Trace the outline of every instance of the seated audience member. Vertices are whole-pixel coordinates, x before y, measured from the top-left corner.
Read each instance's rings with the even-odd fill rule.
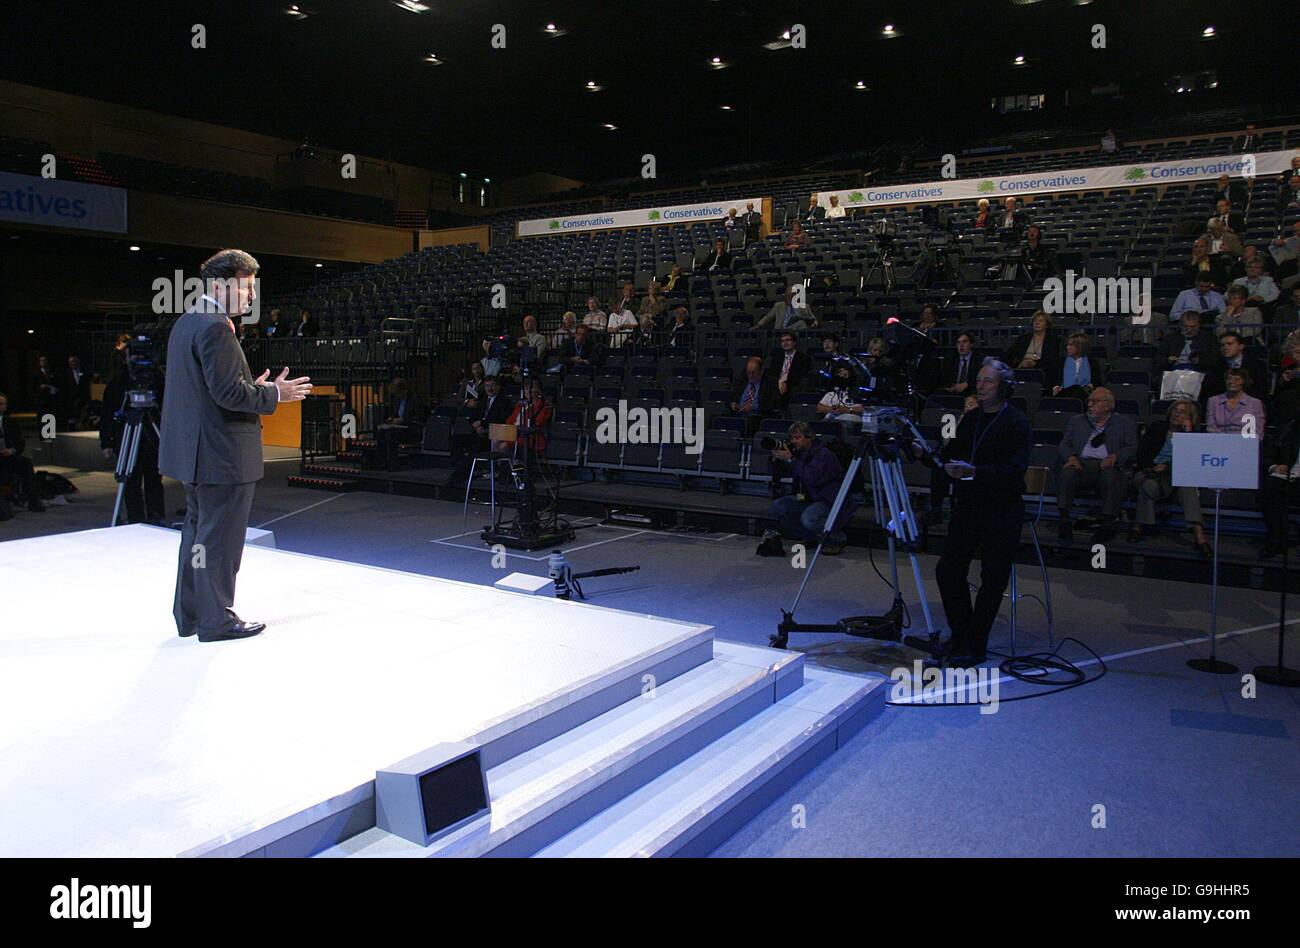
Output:
[[[747,244],[760,240],[762,217],[761,213],[755,209],[754,202],[747,202],[745,214],[740,215],[741,222],[745,230]]]
[[[679,289],[684,292],[687,287],[687,280],[679,265],[674,265],[666,276],[662,280],[661,288],[664,293],[670,294]]]
[[[281,310],[278,308],[273,308],[270,313],[268,321],[263,330],[263,334],[267,339],[280,338],[286,335],[285,328],[281,323]]]
[[[469,368],[469,374],[459,382],[455,391],[455,397],[460,403],[462,409],[473,409],[483,392],[483,382],[486,376],[481,362],[473,362]]]
[[[1028,273],[1032,283],[1037,284],[1042,280],[1056,274],[1055,251],[1041,241],[1041,229],[1036,225],[1030,224],[1026,229],[1026,244],[1022,249],[1021,262]]]
[[[1153,420],[1144,433],[1136,453],[1136,470],[1133,480],[1137,493],[1137,508],[1134,525],[1127,539],[1138,543],[1155,524],[1155,504],[1177,492],[1185,520],[1193,529],[1197,549],[1203,557],[1209,558],[1213,555],[1203,528],[1198,487],[1173,487],[1173,433],[1178,432],[1195,432],[1199,425],[1199,406],[1189,399],[1180,399],[1171,406],[1165,420]]]
[[[728,210],[723,220],[723,225],[729,236],[738,230],[743,233],[743,227],[741,226],[737,216],[737,209],[733,207]]]
[[[1243,248],[1242,258],[1237,262],[1231,275],[1234,282],[1249,275],[1250,265],[1257,260],[1262,264],[1264,274],[1273,278],[1276,284],[1278,279],[1273,275],[1277,268],[1272,253],[1262,253],[1260,248],[1253,244],[1246,244]]]
[[[1215,218],[1210,221],[1209,229],[1204,238],[1207,244],[1207,251],[1211,257],[1220,257],[1220,266],[1225,267],[1228,273],[1242,253],[1242,244],[1240,238],[1233,232],[1229,230],[1221,219]]]
[[[1246,290],[1246,305],[1265,311],[1270,312],[1273,304],[1279,296],[1279,289],[1273,279],[1264,272],[1264,262],[1261,256],[1248,262],[1245,276],[1233,281],[1233,286],[1239,286]]]
[[[999,215],[998,228],[1004,243],[1018,243],[1028,222],[1026,213],[1018,207],[1018,200],[1014,197],[1007,197],[1004,202],[1003,209]]]
[[[1085,333],[1077,332],[1067,337],[1065,357],[1044,366],[1046,383],[1054,397],[1074,397],[1083,398],[1103,383],[1100,366],[1089,353],[1092,338]]]
[[[777,522],[777,528],[766,532],[759,550],[762,555],[784,555],[780,541],[782,536],[794,541],[815,542],[827,526],[827,520],[844,478],[844,469],[830,449],[818,438],[811,435],[810,427],[805,422],[795,422],[789,429],[789,449],[779,448],[772,452],[772,460],[790,463],[795,481],[802,486],[802,497],[796,494],[779,497],[771,505],[770,514]],[[857,505],[850,493],[841,508],[836,521],[830,525],[822,552],[831,555],[839,554],[848,541],[844,529]]]
[[[826,212],[826,220],[832,220],[843,219],[846,215],[846,211],[839,203],[838,196],[832,194],[829,198],[829,207]]]
[[[973,228],[990,233],[996,231],[996,222],[994,213],[991,211],[990,204],[987,198],[980,198],[977,203],[977,211],[973,221]]]
[[[648,314],[640,317],[638,329],[626,343],[631,347],[630,351],[635,354],[654,354],[657,346],[655,335],[655,326],[653,318]]]
[[[657,281],[652,280],[647,288],[647,292],[636,314],[638,318],[645,315],[657,318],[666,310],[668,303]]]
[[[930,489],[928,503],[928,511],[925,517],[925,522],[934,525],[942,522],[944,502],[952,498],[954,481],[941,466],[930,470]],[[962,417],[980,406],[976,395],[971,393],[964,400]],[[951,438],[944,438],[940,447],[946,447]],[[955,432],[956,426],[951,429]]]
[[[1260,553],[1267,558],[1283,552],[1289,542],[1289,508],[1300,500],[1300,447],[1300,416],[1292,416],[1265,446],[1264,455],[1267,467],[1261,485],[1261,500],[1267,539]]]
[[[671,312],[672,320],[668,332],[667,346],[675,350],[691,351],[694,343],[694,328],[690,323],[688,311],[686,305],[677,305]]]
[[[1079,487],[1096,486],[1102,500],[1101,523],[1091,542],[1107,542],[1115,536],[1115,523],[1124,497],[1127,480],[1125,469],[1135,459],[1138,441],[1136,421],[1129,416],[1116,413],[1114,396],[1108,389],[1098,387],[1088,396],[1084,412],[1071,418],[1058,448],[1058,456],[1062,464],[1058,480],[1059,538],[1063,543],[1072,541],[1072,510],[1074,497]]]
[[[481,341],[481,347],[483,354],[480,362],[485,376],[499,376],[502,370],[503,364],[501,358],[491,356],[494,341],[493,337],[484,337]]]
[[[974,354],[974,336],[968,332],[963,332],[956,338],[954,355],[945,361],[939,380],[939,386],[943,392],[951,394],[963,394],[974,391],[975,381],[980,367]]]
[[[865,413],[866,407],[853,384],[854,377],[853,372],[846,364],[840,364],[834,370],[832,378],[832,386],[823,396],[815,407],[816,412],[831,421],[857,421]]]
[[[1201,314],[1189,311],[1181,317],[1179,328],[1169,333],[1162,342],[1158,362],[1159,369],[1194,368],[1206,369],[1213,361],[1218,350],[1217,340],[1208,329],[1201,329]]]
[[[468,476],[471,456],[489,448],[490,425],[505,423],[513,411],[514,401],[502,391],[499,381],[495,376],[488,376],[484,381],[484,391],[469,418],[471,431],[453,435],[451,440],[453,455],[458,459],[448,484],[463,484]]]
[[[582,318],[582,324],[597,332],[606,332],[608,324],[608,318],[605,312],[599,308],[599,304],[594,296],[587,299],[587,311]]]
[[[879,380],[888,376],[894,368],[894,360],[889,356],[885,339],[877,335],[868,341],[867,352],[864,362],[874,378]]]
[[[1061,361],[1059,336],[1051,331],[1052,323],[1051,317],[1044,310],[1038,310],[1032,318],[1030,331],[1019,336],[1007,350],[1004,356],[1004,362],[1014,369],[1034,369]]]
[[[1300,328],[1300,282],[1291,288],[1288,302],[1283,303],[1276,308],[1274,314],[1273,325],[1289,329]]]
[[[797,337],[794,331],[786,330],[780,334],[779,347],[767,360],[765,366],[765,374],[776,388],[778,408],[785,410],[788,406],[791,394],[809,374],[811,367],[810,357],[797,348]]]
[[[531,314],[525,314],[522,323],[522,333],[516,343],[521,347],[527,345],[533,348],[539,361],[544,358],[548,345],[546,338],[538,332],[537,318]]]
[[[1223,373],[1225,391],[1210,397],[1207,402],[1206,430],[1213,433],[1241,433],[1248,428],[1261,438],[1265,429],[1265,410],[1263,402],[1245,393],[1245,386],[1251,381],[1248,369],[1230,368]]]
[[[36,489],[34,468],[30,459],[24,456],[25,439],[16,420],[8,414],[7,396],[0,392],[0,487],[13,486],[15,499],[25,499],[29,510],[33,512],[43,512],[46,508]],[[8,502],[0,494],[0,506],[8,506]]]
[[[1229,270],[1222,257],[1209,254],[1209,240],[1204,235],[1193,242],[1190,260],[1184,271],[1184,283],[1193,286],[1199,286],[1202,277],[1208,277],[1211,288],[1224,286],[1228,283]],[[1184,290],[1179,298],[1188,293],[1193,290]],[[1175,319],[1171,310],[1170,319]]]
[[[67,366],[65,370],[62,391],[64,397],[63,416],[74,429],[85,424],[88,418],[90,402],[90,374],[83,369],[78,356],[70,355],[67,360]]]
[[[630,310],[625,308],[620,308],[620,304],[616,303],[611,308],[607,321],[608,343],[610,349],[616,349],[621,348],[637,326],[637,319]]]
[[[1293,174],[1288,181],[1280,197],[1280,201],[1287,209],[1300,207],[1300,174]]]
[[[428,412],[423,402],[409,393],[409,386],[404,378],[396,378],[389,386],[388,398],[384,410],[385,420],[376,427],[377,439],[382,462],[388,471],[397,470],[401,445],[420,442]]]
[[[560,362],[567,368],[572,368],[579,365],[598,365],[602,359],[599,346],[592,334],[591,327],[585,324],[579,325],[573,338],[566,341],[560,352]]]
[[[1225,199],[1218,199],[1215,212],[1207,222],[1207,230],[1216,221],[1222,223],[1226,230],[1239,234],[1244,231],[1245,225],[1243,216],[1232,208],[1231,203]]]
[[[1279,376],[1272,394],[1272,405],[1276,424],[1284,425],[1290,420],[1300,416],[1300,330],[1293,330],[1284,338],[1280,348]]]
[[[1247,294],[1249,289],[1237,283],[1228,288],[1224,310],[1215,321],[1215,331],[1218,335],[1228,331],[1235,331],[1248,341],[1258,341],[1263,331],[1264,317],[1259,309],[1249,304]]]
[[[939,318],[937,307],[931,303],[923,304],[918,320],[916,328],[924,335],[929,336],[936,329],[941,327],[942,323]]]
[[[553,337],[551,347],[553,349],[558,349],[576,334],[577,322],[577,314],[572,311],[566,311],[562,316],[560,328]]]
[[[493,442],[492,449],[498,452],[521,446],[536,454],[545,451],[547,443],[545,429],[549,428],[552,412],[549,402],[545,399],[541,383],[537,378],[525,379],[521,400],[515,404],[505,423],[520,428],[528,428],[539,429],[527,436],[518,431],[515,443],[503,442]]]
[[[1112,154],[1118,149],[1118,142],[1113,129],[1107,129],[1100,142],[1100,149],[1103,153]]]
[[[1168,317],[1171,324],[1178,323],[1185,312],[1191,311],[1205,315],[1217,315],[1227,307],[1224,296],[1214,289],[1214,278],[1210,271],[1206,270],[1197,273],[1195,286],[1180,292],[1169,312]]]
[[[624,281],[621,296],[617,303],[611,308],[611,312],[620,309],[627,310],[635,314],[638,310],[638,305],[635,294],[634,285],[633,281]]]
[[[723,239],[719,238],[715,242],[713,249],[705,262],[705,270],[710,272],[717,271],[729,271],[732,264],[732,256]]]
[[[783,299],[776,302],[764,316],[754,326],[755,330],[770,325],[777,329],[795,328],[802,329],[815,327],[817,323],[816,317],[807,305],[795,305],[795,298],[801,295],[801,286],[790,286],[785,292]]]
[[[834,356],[840,353],[841,341],[839,336],[834,333],[828,333],[822,337],[822,352],[828,356]]]
[[[806,235],[803,231],[800,223],[797,221],[793,223],[790,233],[788,234],[784,245],[787,250],[798,250],[808,246],[809,241]]]
[[[1226,202],[1230,206],[1244,206],[1246,195],[1243,187],[1239,184],[1234,184],[1229,174],[1221,174],[1216,181],[1213,198],[1217,209],[1220,201]]]
[[[1284,206],[1291,200],[1291,192],[1292,182],[1300,179],[1300,154],[1292,157],[1289,168],[1283,170],[1279,177],[1278,192],[1279,203]]]
[[[818,196],[814,194],[810,197],[808,209],[803,219],[806,222],[817,222],[825,219],[826,209],[819,204]]]
[[[319,324],[306,308],[300,311],[300,318],[298,323],[294,329],[292,335],[303,337],[316,337],[319,333]]]
[[[733,390],[730,405],[732,413],[746,419],[746,435],[751,437],[756,430],[761,420],[773,412],[777,403],[777,394],[770,378],[764,375],[762,359],[755,355],[746,360],[745,373]]]
[[[1272,274],[1279,285],[1287,289],[1286,282],[1295,278],[1300,270],[1300,219],[1292,225],[1291,234],[1285,237],[1279,236],[1274,240],[1266,257],[1266,265],[1275,259],[1278,265]]]
[[[1220,359],[1208,364],[1200,392],[1200,402],[1205,405],[1209,398],[1225,391],[1225,373],[1231,369],[1244,369],[1248,375],[1244,388],[1246,394],[1262,401],[1266,397],[1269,377],[1266,361],[1259,359],[1247,359],[1245,353],[1245,342],[1242,336],[1234,331],[1226,331],[1219,339]]]

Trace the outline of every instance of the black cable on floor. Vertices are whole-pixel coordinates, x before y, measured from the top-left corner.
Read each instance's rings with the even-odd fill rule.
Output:
[[[989,653],[1004,658],[997,670],[1019,681],[1052,688],[1050,690],[1004,698],[999,697],[998,704],[1048,696],[1100,680],[1108,671],[1105,661],[1085,643],[1071,637],[1061,640],[1053,651],[1014,656],[990,650]],[[1100,672],[1091,678],[1082,669],[1060,656],[1060,649],[1068,642],[1073,642],[1092,655],[1100,667]],[[982,702],[931,702],[919,701],[895,702],[885,701],[887,707],[980,707]]]

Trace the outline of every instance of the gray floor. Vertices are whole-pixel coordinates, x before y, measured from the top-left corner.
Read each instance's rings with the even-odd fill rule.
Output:
[[[1242,676],[1207,676],[1186,668],[1185,659],[1207,652],[1209,587],[1069,571],[1053,575],[1058,634],[1077,637],[1108,661],[1109,673],[1097,683],[1033,700],[1007,703],[1006,699],[1035,689],[1016,682],[1003,684],[998,712],[982,716],[975,708],[887,708],[884,714],[720,848],[723,856],[1012,855],[1157,856],[1300,855],[1294,816],[1300,806],[1300,693],[1259,685],[1257,698],[1243,697]],[[575,570],[639,564],[636,574],[589,580],[585,588],[593,603],[711,623],[722,637],[764,645],[803,577],[787,560],[756,558],[752,537],[644,532],[599,526],[581,531],[568,556]],[[279,548],[487,584],[503,575],[474,535],[463,536],[460,505],[372,493],[329,494],[286,487],[295,463],[269,462],[249,523],[274,529]],[[798,616],[802,621],[832,621],[844,615],[884,611],[890,596],[858,548],[819,563]],[[1256,629],[1221,641],[1219,654],[1247,671],[1275,659],[1277,595],[1227,588],[1219,594],[1220,632]],[[106,526],[114,487],[110,474],[69,474],[82,490],[72,503],[0,524],[0,540]],[[843,670],[884,672],[911,663],[918,653],[869,641],[824,636],[795,639],[812,661]],[[1047,644],[1042,610],[1023,604],[1020,650]],[[510,554],[508,570],[545,575],[546,562]],[[911,577],[902,583],[916,624],[922,622]],[[1291,624],[1290,665],[1300,665],[1300,629]],[[940,624],[931,558],[921,565]],[[168,481],[169,513],[183,501],[179,485]],[[474,507],[468,528],[475,532],[486,520],[485,508]],[[154,608],[169,611],[172,590],[159,591]],[[992,644],[1007,643],[1005,609]],[[792,828],[795,805],[803,808],[805,828]],[[1097,806],[1105,807],[1106,828],[1093,828]],[[1021,568],[1026,591],[1034,588],[1034,571]],[[1065,656],[1082,662],[1088,654],[1068,645]],[[131,590],[143,609],[148,591]]]

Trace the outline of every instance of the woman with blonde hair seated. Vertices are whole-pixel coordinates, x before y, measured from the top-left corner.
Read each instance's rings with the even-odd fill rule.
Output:
[[[1203,558],[1211,558],[1213,554],[1203,527],[1199,487],[1173,487],[1173,435],[1178,432],[1195,432],[1200,426],[1200,409],[1196,402],[1189,399],[1180,399],[1170,406],[1165,420],[1151,422],[1138,444],[1133,484],[1137,492],[1137,505],[1135,522],[1128,538],[1130,542],[1141,542],[1150,528],[1155,525],[1155,504],[1177,492],[1186,523],[1192,528],[1196,546]]]

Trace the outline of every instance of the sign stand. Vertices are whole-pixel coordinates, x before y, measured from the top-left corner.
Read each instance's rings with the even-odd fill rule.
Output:
[[[1217,609],[1219,565],[1221,504],[1224,489],[1240,489],[1255,490],[1259,488],[1259,438],[1230,433],[1176,432],[1173,436],[1173,486],[1207,488],[1215,491],[1215,518],[1213,552],[1210,646],[1210,657],[1190,659],[1186,664],[1192,669],[1213,674],[1236,674],[1239,667],[1217,658]]]
[[[1217,635],[1217,607],[1219,544],[1219,528],[1222,488],[1215,488],[1215,519],[1213,553],[1212,592],[1210,646],[1210,656],[1206,658],[1195,658],[1188,661],[1187,665],[1195,670],[1215,674],[1233,674],[1239,671],[1238,667],[1230,663],[1218,660],[1216,655]]]

